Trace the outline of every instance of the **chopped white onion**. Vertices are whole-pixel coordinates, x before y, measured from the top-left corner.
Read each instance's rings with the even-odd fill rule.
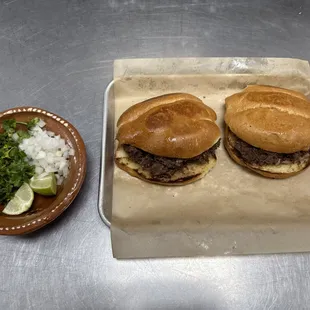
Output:
[[[43,168],[38,166],[36,167],[35,168],[35,172],[37,175],[41,175],[43,172]]]
[[[29,163],[35,166],[35,174],[41,177],[48,175],[46,173],[54,172],[57,179],[57,184],[61,185],[69,173],[69,157],[74,155],[74,149],[68,145],[65,140],[58,135],[56,136],[54,132],[44,130],[45,122],[40,120],[38,124],[30,131],[31,137],[23,140],[18,147],[26,153]],[[18,138],[17,134],[16,141]]]
[[[42,120],[40,118],[40,120],[37,125],[38,126],[41,128],[42,128],[47,124]]]

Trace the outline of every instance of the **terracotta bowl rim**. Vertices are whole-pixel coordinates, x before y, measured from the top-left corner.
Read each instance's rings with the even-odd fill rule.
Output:
[[[58,115],[38,107],[26,106],[22,107],[17,107],[8,109],[0,112],[0,119],[5,116],[29,112],[41,114],[58,122],[61,127],[66,127],[69,131],[75,143],[80,158],[77,162],[77,176],[75,181],[63,200],[58,203],[49,213],[44,213],[34,219],[32,219],[21,225],[2,226],[0,219],[0,235],[19,235],[29,233],[39,229],[45,226],[54,220],[66,210],[76,197],[80,190],[85,179],[87,166],[86,161],[86,150],[84,142],[81,136],[75,127],[69,122]]]

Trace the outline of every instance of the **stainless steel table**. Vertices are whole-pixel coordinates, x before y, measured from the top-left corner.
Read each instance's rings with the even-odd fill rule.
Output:
[[[100,155],[102,100],[104,88],[111,78],[113,59],[125,57],[214,56],[278,56],[310,59],[310,2],[305,0],[199,1],[96,0],[92,1],[74,0],[2,0],[0,6],[0,110],[17,105],[31,105],[43,107],[61,115],[76,125],[86,143],[88,154],[88,175],[82,191],[72,206],[55,222],[39,232],[23,237],[0,237],[0,309],[198,309],[310,309],[310,254],[192,259],[118,261],[112,258],[109,230],[102,223],[97,211],[98,176]]]

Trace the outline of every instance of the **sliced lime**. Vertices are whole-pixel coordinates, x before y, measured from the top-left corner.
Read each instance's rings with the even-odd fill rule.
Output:
[[[54,173],[50,173],[43,177],[34,176],[30,181],[30,186],[34,192],[40,194],[40,195],[49,196],[56,195],[57,191],[57,187],[55,174]]]
[[[23,213],[27,211],[31,207],[34,197],[34,195],[33,191],[30,186],[26,183],[24,183],[17,191],[12,199],[11,199],[2,212],[8,215],[18,215]]]

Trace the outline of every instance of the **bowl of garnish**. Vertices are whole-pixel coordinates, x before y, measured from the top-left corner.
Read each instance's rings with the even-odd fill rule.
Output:
[[[77,195],[83,183],[86,173],[86,152],[84,143],[78,131],[68,122],[59,116],[42,109],[33,107],[19,107],[0,112],[0,235],[18,235],[32,232],[48,224],[56,218],[70,205]]]

